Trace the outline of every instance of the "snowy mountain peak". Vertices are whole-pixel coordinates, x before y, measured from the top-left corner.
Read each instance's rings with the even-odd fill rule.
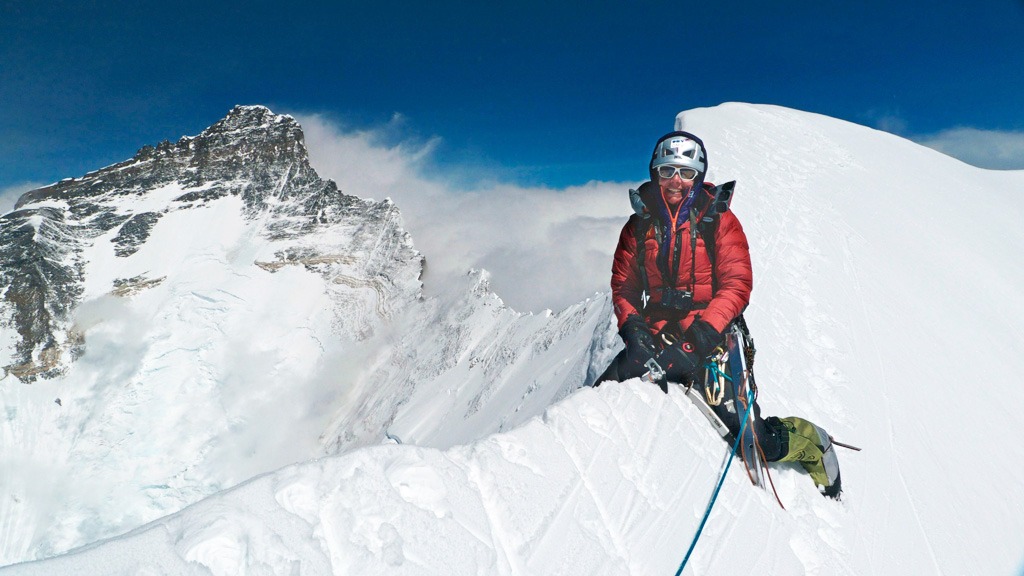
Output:
[[[218,132],[244,131],[262,127],[269,127],[275,125],[279,125],[289,130],[302,130],[292,116],[274,113],[267,107],[260,105],[237,105],[222,119],[207,129],[203,134]]]
[[[81,332],[72,325],[71,311],[86,295],[90,248],[109,247],[115,259],[128,259],[139,251],[162,220],[175,212],[207,209],[220,200],[233,197],[241,200],[240,218],[255,224],[258,237],[291,243],[267,261],[323,262],[322,242],[295,242],[301,238],[356,217],[386,223],[408,253],[412,249],[393,204],[364,201],[341,193],[332,181],[320,179],[309,163],[301,128],[291,116],[278,115],[261,106],[240,106],[197,136],[143,147],[133,158],[77,178],[67,179],[22,195],[13,211],[0,219],[0,289],[6,292],[0,307],[0,323],[10,330],[0,342],[0,361],[6,374],[27,381],[59,375],[84,349]],[[156,276],[150,273],[141,278],[136,273],[109,279],[111,285],[101,289],[122,288],[125,281],[151,282]],[[126,261],[114,266],[132,268]]]
[[[175,145],[166,140],[155,146],[147,145],[140,149],[133,159],[137,161],[143,161],[170,154],[177,150],[188,150],[217,148],[238,150],[242,149],[263,148],[269,141],[285,145],[277,150],[288,152],[294,143],[298,144],[296,160],[305,161],[305,152],[301,127],[291,116],[275,114],[264,106],[236,106],[225,117],[209,127],[196,137],[182,137]]]
[[[292,178],[300,175],[306,178],[319,180],[309,165],[301,128],[291,116],[275,114],[263,106],[236,106],[227,116],[194,137],[183,137],[173,144],[166,140],[154,146],[144,145],[132,159],[87,174],[78,178],[70,178],[24,194],[16,204],[16,209],[49,201],[73,200],[104,195],[113,192],[138,194],[158,185],[173,181],[180,182],[185,189],[198,188],[209,182],[250,182],[257,185],[269,174],[290,170]],[[210,199],[233,191],[229,188],[175,200],[182,201],[199,198]]]

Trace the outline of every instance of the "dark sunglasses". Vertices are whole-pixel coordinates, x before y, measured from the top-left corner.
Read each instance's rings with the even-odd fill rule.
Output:
[[[698,171],[692,168],[682,167],[677,167],[669,165],[662,165],[657,168],[657,172],[660,178],[666,180],[671,179],[677,172],[683,180],[691,180],[695,178],[698,172]]]

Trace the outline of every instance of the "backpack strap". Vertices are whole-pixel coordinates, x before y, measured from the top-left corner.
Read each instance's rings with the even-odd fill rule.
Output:
[[[641,313],[646,307],[647,303],[650,299],[649,281],[646,268],[645,251],[646,253],[646,237],[651,225],[651,217],[648,215],[639,215],[638,213],[634,225],[634,236],[636,244],[636,258],[640,274],[642,290]]]
[[[706,221],[707,216],[697,224],[697,230],[704,242],[705,250],[711,264],[712,276],[712,295],[716,294],[718,290],[718,279],[716,271],[716,250],[715,235],[717,231],[720,219],[716,213],[710,222]]]
[[[698,232],[704,241],[705,249],[711,264],[712,272],[712,295],[718,292],[718,278],[715,272],[716,260],[716,248],[715,238],[720,220],[720,214],[729,210],[735,187],[736,181],[734,180],[715,187],[710,190],[712,197],[707,210],[697,226]]]

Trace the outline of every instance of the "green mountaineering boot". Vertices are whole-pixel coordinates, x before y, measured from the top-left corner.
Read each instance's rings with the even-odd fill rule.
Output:
[[[765,423],[779,433],[783,439],[783,452],[778,461],[784,462],[795,461],[802,465],[825,496],[838,498],[841,493],[841,481],[838,461],[830,437],[823,429],[808,421],[798,417],[777,418],[769,417]]]

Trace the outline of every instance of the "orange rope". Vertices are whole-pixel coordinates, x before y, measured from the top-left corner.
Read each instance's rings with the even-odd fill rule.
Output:
[[[756,426],[752,426],[751,431],[754,441],[754,445],[760,457],[761,467],[765,472],[777,501],[782,509],[786,510],[779,496],[767,465],[767,460],[759,441],[756,430]],[[742,446],[743,450],[741,454],[747,469],[748,477],[755,486],[756,482],[750,469],[749,465],[746,465],[747,461],[745,453],[745,446]],[[748,370],[744,375],[743,382],[748,387],[752,382],[752,377],[749,376],[749,363]],[[755,401],[756,403],[756,388],[751,387],[754,394]],[[746,395],[744,395],[744,402],[746,399]]]
[[[760,453],[762,461],[762,465],[764,469],[765,473],[768,478],[774,494],[781,508],[785,511],[785,508],[778,494],[776,489],[767,464],[767,460],[761,447],[759,442],[757,446]]]

